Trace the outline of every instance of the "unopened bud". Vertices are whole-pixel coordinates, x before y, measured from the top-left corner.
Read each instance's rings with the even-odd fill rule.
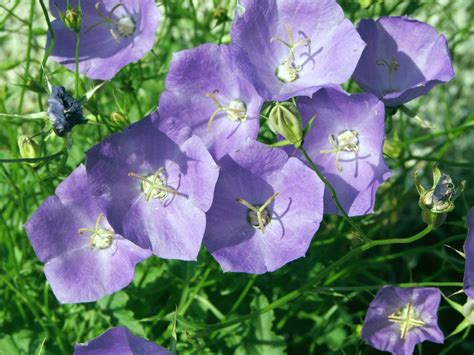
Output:
[[[270,110],[268,123],[271,130],[283,136],[288,141],[298,148],[301,146],[303,139],[303,131],[301,115],[297,107],[291,102],[276,102],[274,106]]]
[[[81,14],[77,11],[71,8],[67,9],[64,15],[64,24],[72,31],[77,33],[80,32],[81,26],[82,18]]]
[[[111,120],[114,126],[119,129],[122,129],[131,124],[128,117],[118,112],[113,112],[110,117]]]
[[[437,227],[443,223],[446,219],[447,213],[451,212],[455,207],[454,202],[457,197],[464,191],[465,181],[462,181],[457,188],[455,186],[450,176],[441,172],[441,170],[434,163],[432,172],[433,178],[433,186],[429,189],[425,189],[421,184],[419,180],[418,172],[415,173],[415,184],[420,196],[419,201],[419,205],[422,210],[422,216],[425,223],[430,224],[434,227]]]
[[[26,135],[20,135],[18,138],[18,145],[21,157],[24,158],[28,159],[35,158],[39,157],[39,146],[35,139]],[[39,163],[26,163],[33,167],[35,167],[39,165]]]

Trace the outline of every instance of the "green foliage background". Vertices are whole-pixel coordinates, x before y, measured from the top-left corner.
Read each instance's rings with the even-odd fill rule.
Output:
[[[45,61],[46,20],[38,0],[0,0],[0,175],[0,354],[71,354],[74,343],[89,340],[112,326],[125,325],[136,334],[167,347],[176,347],[177,353],[296,354],[368,354],[377,352],[361,342],[359,332],[368,305],[379,288],[387,284],[439,286],[446,296],[462,289],[464,259],[445,245],[461,250],[466,234],[466,213],[474,204],[473,169],[474,115],[472,111],[474,78],[473,4],[471,0],[382,1],[338,1],[354,24],[363,18],[376,18],[382,15],[408,15],[431,24],[448,38],[457,78],[407,105],[417,116],[397,112],[388,120],[386,154],[394,176],[379,189],[376,214],[355,219],[372,239],[409,236],[423,229],[413,178],[415,169],[424,170],[425,186],[429,184],[431,163],[435,161],[458,182],[466,178],[468,187],[443,226],[414,243],[377,246],[339,266],[323,270],[361,244],[343,220],[334,216],[326,216],[305,258],[293,262],[276,272],[265,275],[224,274],[203,248],[196,263],[150,259],[138,266],[134,283],[124,290],[95,303],[75,305],[59,305],[45,280],[41,264],[36,258],[22,226],[39,205],[84,158],[84,152],[106,136],[121,129],[111,119],[111,112],[121,112],[133,122],[155,109],[173,53],[207,42],[228,43],[230,22],[236,1],[206,0],[164,0],[158,3],[163,16],[153,51],[139,62],[128,66],[94,95],[86,107],[90,124],[76,127],[67,144],[66,153],[41,162],[35,170],[27,164],[7,160],[20,158],[17,143],[19,133],[38,134],[42,157],[51,155],[63,149],[63,139],[46,137],[49,127],[44,114],[47,96],[41,73],[46,73],[52,84],[63,85],[73,92],[75,75],[51,61]],[[472,326],[447,339],[444,345],[422,344],[423,354],[473,354],[474,346]],[[439,313],[441,327],[447,336],[464,318],[443,300]],[[84,92],[98,84],[84,79],[81,86]],[[466,296],[458,294],[450,298],[463,305]],[[345,86],[354,93],[358,90],[353,82]],[[307,284],[309,289],[301,294],[294,291]]]

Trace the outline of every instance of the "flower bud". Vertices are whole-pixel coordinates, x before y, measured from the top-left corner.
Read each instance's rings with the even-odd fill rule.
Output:
[[[303,139],[303,131],[301,115],[296,106],[291,102],[276,102],[274,106],[270,110],[268,122],[270,129],[276,133],[282,135],[285,139],[291,143],[297,148],[301,146]]]
[[[37,142],[33,138],[26,135],[20,135],[18,138],[18,145],[21,157],[24,158],[30,159],[31,158],[35,158],[39,157],[39,146]],[[33,167],[35,167],[39,165],[39,163],[35,162],[37,163],[26,163]]]
[[[429,189],[425,189],[421,184],[419,180],[418,172],[415,173],[415,184],[420,196],[419,205],[422,210],[422,217],[424,222],[431,225],[436,228],[442,224],[446,219],[447,213],[452,211],[455,207],[454,202],[464,189],[465,181],[462,181],[457,188],[455,186],[450,176],[441,172],[441,170],[434,163],[432,172],[433,178],[433,186]]]
[[[72,31],[78,33],[80,32],[82,20],[82,15],[80,10],[76,10],[72,8],[68,8],[64,14],[63,19],[64,25]]]
[[[110,117],[111,120],[114,126],[118,129],[122,129],[131,124],[128,117],[118,112],[113,112]]]

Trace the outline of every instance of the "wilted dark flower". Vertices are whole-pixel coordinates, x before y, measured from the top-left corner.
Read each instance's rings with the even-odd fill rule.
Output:
[[[469,212],[467,219],[468,225],[468,235],[464,245],[465,260],[464,283],[464,291],[469,298],[474,299],[474,207]]]
[[[170,259],[195,260],[199,251],[204,233],[206,222],[205,212],[211,205],[219,170],[201,140],[196,136],[191,136],[188,127],[182,127],[177,120],[158,120],[158,115],[154,114],[128,127],[124,132],[112,135],[88,151],[86,165],[90,183],[111,225],[125,237],[144,248],[151,248],[158,257]]]
[[[128,64],[137,61],[152,49],[156,31],[159,21],[159,12],[154,0],[107,0],[87,1],[81,0],[82,18],[79,34],[80,38],[79,61],[79,72],[92,79],[109,80],[123,67]],[[76,42],[76,33],[72,32],[65,24],[67,17],[60,20],[61,16],[67,12],[67,1],[50,0],[50,8],[53,14],[57,19],[51,22],[55,36],[55,45],[52,52],[51,58],[71,70],[75,70]],[[70,8],[77,8],[78,0],[69,0]],[[48,41],[50,40],[48,32]]]
[[[263,100],[257,93],[250,79],[255,75],[254,71],[245,54],[241,49],[233,45],[228,46],[211,44],[205,44],[193,49],[181,51],[174,55],[166,81],[166,90],[160,97],[159,110],[161,117],[172,117],[187,124],[192,129],[193,133],[201,138],[213,156],[217,160],[238,147],[247,138],[256,139],[259,128],[259,115]]]
[[[370,304],[362,329],[362,339],[375,348],[382,351],[387,351],[397,355],[411,355],[416,344],[427,340],[436,343],[443,343],[445,337],[437,324],[437,313],[441,296],[440,291],[436,288],[401,288],[393,286],[384,286],[377,294]]]
[[[74,355],[172,355],[170,351],[147,340],[136,336],[129,331],[127,327],[115,327],[108,330],[99,336],[85,343],[76,344],[74,348]]]
[[[205,246],[219,263],[224,271],[241,272],[259,274],[273,271],[291,261],[304,256],[315,233],[319,227],[323,211],[323,193],[324,187],[321,181],[317,179],[312,171],[296,158],[289,158],[282,149],[269,147],[258,142],[248,139],[240,148],[220,160],[221,172],[217,183],[213,204],[209,211],[204,242]]]
[[[41,262],[45,263],[44,270],[47,279],[51,285],[52,291],[61,303],[68,303],[91,302],[124,288],[133,280],[135,265],[151,255],[149,251],[140,248],[114,231],[109,224],[91,193],[87,179],[85,167],[81,165],[65,180],[56,188],[56,195],[48,197],[27,222],[25,228],[34,250]]]
[[[438,34],[433,27],[425,23],[405,17],[382,17],[376,21],[372,20],[362,20],[357,29],[363,40],[367,43],[353,76],[354,80],[366,91],[372,93],[378,97],[388,106],[398,106],[426,93],[436,85],[450,80],[454,77],[454,73],[445,37]]]
[[[232,40],[247,52],[251,62],[255,67],[258,80],[256,80],[257,88],[265,99],[284,100],[297,95],[305,95],[310,96],[321,86],[341,84],[350,78],[362,53],[365,44],[350,21],[344,18],[343,10],[334,0],[316,1],[270,0],[241,0],[240,3],[245,10],[242,16],[236,12],[231,33]]]
[[[309,98],[299,98],[298,103],[305,126],[313,116],[318,114],[312,128],[305,136],[304,146],[312,159],[335,190],[339,200],[349,216],[365,215],[373,212],[376,192],[380,184],[389,178],[391,174],[383,158],[384,128],[384,105],[375,96],[368,94],[359,94],[349,95],[336,89],[322,89]],[[325,213],[336,213],[337,209],[329,191],[325,190]]]
[[[72,96],[61,86],[53,86],[51,95],[48,99],[48,115],[54,131],[58,136],[62,137],[71,131],[74,126],[78,124],[85,124],[87,121],[83,115],[81,103]]]

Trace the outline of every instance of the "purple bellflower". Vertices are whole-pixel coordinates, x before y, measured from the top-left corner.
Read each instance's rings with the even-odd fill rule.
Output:
[[[309,155],[335,190],[341,204],[349,216],[365,215],[373,212],[375,201],[375,196],[378,186],[391,175],[389,170],[383,159],[384,127],[384,104],[371,94],[361,94],[349,95],[341,91],[333,89],[322,89],[309,98],[303,97],[298,99],[298,106],[301,112],[304,126],[316,113],[317,115],[312,128],[305,137],[304,145]],[[325,206],[324,213],[337,213],[337,208],[327,188],[324,195]]]
[[[233,45],[204,44],[196,48],[179,52],[174,57],[166,81],[167,90],[161,95],[159,109],[160,117],[174,117],[187,124],[192,129],[194,134],[200,137],[213,156],[217,160],[231,151],[236,149],[247,138],[256,139],[259,128],[259,115],[263,100],[257,93],[251,81],[254,71],[245,54],[241,49]]]
[[[297,95],[311,96],[320,86],[337,85],[349,79],[355,68],[365,45],[350,21],[344,17],[343,9],[333,0],[312,1],[274,0],[241,0],[240,3],[246,11],[242,14],[236,13],[231,33],[232,40],[247,52],[251,62],[255,66],[258,79],[257,89],[265,99],[284,100]]]
[[[323,211],[323,197],[324,185],[314,177],[314,173],[296,158],[289,158],[282,149],[270,147],[249,139],[238,149],[220,160],[221,171],[216,187],[215,197],[211,208],[208,212],[208,222],[204,239],[204,244],[225,271],[240,272],[259,274],[273,271],[291,261],[304,256],[315,233],[319,227]]]
[[[446,40],[443,35],[439,35],[433,27],[425,23],[405,17],[382,17],[376,21],[372,20],[361,20],[357,30],[367,45],[352,77],[364,90],[377,96],[388,106],[397,106],[423,95],[432,89],[435,85],[449,81],[454,77],[454,73]]]
[[[151,255],[149,251],[140,248],[114,231],[101,211],[89,189],[85,168],[82,164],[65,180],[56,188],[56,195],[47,198],[24,226],[37,256],[45,265],[44,271],[54,294],[61,303],[68,303],[91,302],[124,288],[133,280],[135,265]]]
[[[444,336],[437,324],[437,313],[441,296],[439,289],[435,288],[401,288],[393,286],[384,286],[377,294],[369,306],[362,330],[362,339],[376,349],[398,355],[412,355],[415,345],[426,340],[436,343],[444,343]]]
[[[91,79],[110,80],[123,67],[140,59],[152,49],[156,31],[159,21],[159,13],[154,0],[82,0],[80,4],[82,9],[82,19],[78,33],[80,37],[79,60],[79,72]],[[67,2],[63,0],[50,0],[50,8],[56,19],[51,23],[55,36],[55,45],[52,52],[51,58],[70,70],[75,71],[76,43],[76,33],[69,29],[60,18],[67,10]],[[72,8],[77,9],[78,0],[68,0]],[[48,32],[48,42],[50,41]]]
[[[468,223],[468,235],[464,245],[465,260],[464,285],[464,292],[469,298],[474,299],[474,207],[469,212],[467,219]]]
[[[69,133],[76,124],[84,124],[88,121],[84,118],[81,103],[73,97],[61,86],[52,86],[51,90],[51,94],[48,99],[48,117],[53,127],[53,131],[59,136],[62,137]]]
[[[198,136],[191,136],[188,127],[183,128],[174,120],[162,120],[155,114],[132,125],[123,132],[112,135],[88,151],[86,164],[89,180],[96,196],[112,226],[128,239],[144,248],[151,248],[157,256],[168,259],[195,260],[199,251],[204,233],[206,222],[205,213],[211,205],[219,171],[211,156]]]
[[[134,335],[125,327],[115,327],[108,330],[99,336],[85,343],[76,344],[74,348],[74,355],[172,355],[170,351],[147,340]]]

